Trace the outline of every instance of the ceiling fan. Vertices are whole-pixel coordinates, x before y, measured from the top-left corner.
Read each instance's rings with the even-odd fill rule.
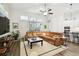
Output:
[[[47,8],[47,6],[48,5],[44,4],[44,8],[41,10],[40,11],[42,14],[43,12],[43,15],[47,16],[49,14],[50,15],[54,14],[53,13],[51,8]]]

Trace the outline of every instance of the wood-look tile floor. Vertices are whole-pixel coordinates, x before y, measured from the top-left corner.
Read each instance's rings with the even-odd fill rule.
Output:
[[[13,46],[11,50],[12,51],[7,52],[6,55],[7,56],[20,56],[20,41],[16,40],[13,44]]]
[[[58,54],[54,56],[79,56],[79,44],[71,43],[72,42],[67,42],[67,47],[69,48],[65,51],[63,52],[65,53]]]
[[[74,56],[79,56],[79,44],[72,43],[68,42],[67,45],[69,47],[68,50],[69,51],[72,53],[73,53]],[[72,55],[72,54],[71,53],[71,55]]]
[[[71,43],[72,42],[67,42],[67,45],[68,49],[63,53],[63,56],[75,56],[79,56],[79,44]],[[60,55],[56,55],[58,56],[62,56],[62,55],[58,54]]]
[[[59,54],[55,56],[79,56],[79,44],[71,43],[72,42],[67,42],[67,45],[68,49],[62,54],[64,55]],[[18,41],[15,45],[16,50],[13,51],[13,55],[14,56],[20,56],[20,46],[19,48],[20,45]],[[8,55],[8,56],[12,56],[12,55]]]

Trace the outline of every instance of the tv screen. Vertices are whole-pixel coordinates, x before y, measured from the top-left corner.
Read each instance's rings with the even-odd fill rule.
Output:
[[[9,19],[6,17],[0,17],[0,35],[4,34],[9,32]]]

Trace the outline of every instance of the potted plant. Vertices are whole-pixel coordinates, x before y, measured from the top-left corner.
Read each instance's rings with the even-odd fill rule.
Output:
[[[13,31],[12,34],[15,40],[17,40],[19,36],[19,31],[17,30],[15,31]]]
[[[47,25],[44,25],[44,28],[47,29]]]

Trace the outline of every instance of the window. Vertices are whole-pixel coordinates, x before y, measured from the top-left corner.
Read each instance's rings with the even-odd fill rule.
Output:
[[[23,20],[34,22],[42,22],[42,20],[32,16],[21,16],[20,19]]]
[[[29,31],[40,31],[41,29],[41,23],[39,22],[30,22],[29,25]]]
[[[40,31],[41,30],[41,26],[42,20],[38,18],[31,16],[21,16],[21,20],[22,20],[27,22],[28,20],[29,26],[29,31]]]
[[[21,16],[21,20],[28,20],[28,16]]]

